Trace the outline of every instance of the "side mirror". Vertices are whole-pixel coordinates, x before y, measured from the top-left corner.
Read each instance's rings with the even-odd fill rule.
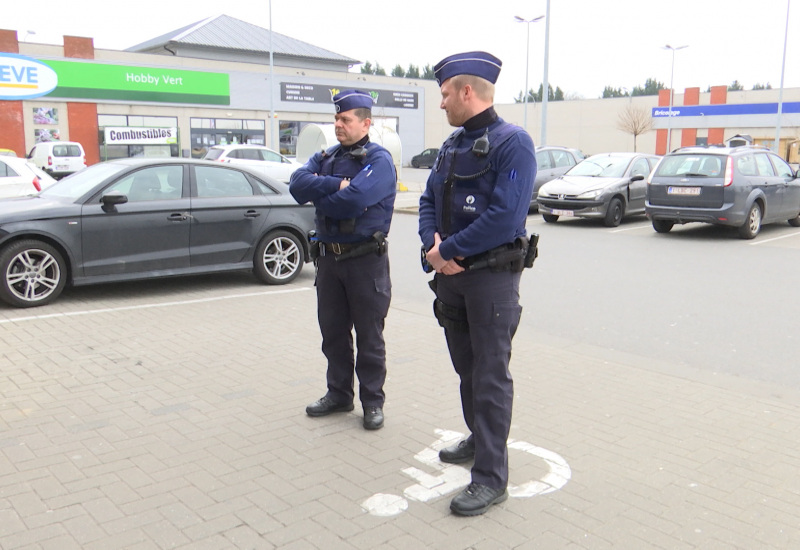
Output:
[[[123,204],[128,202],[128,196],[118,191],[111,191],[101,197],[101,201],[103,210],[107,212],[114,211],[116,205]]]
[[[640,181],[645,179],[645,176],[641,174],[637,174],[637,175],[632,176],[630,180],[631,182]]]

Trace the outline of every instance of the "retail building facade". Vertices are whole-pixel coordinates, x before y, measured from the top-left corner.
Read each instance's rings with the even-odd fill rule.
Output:
[[[186,41],[187,30],[145,42],[132,51],[96,50],[91,38],[65,36],[63,46],[18,42],[16,30],[0,30],[0,148],[11,148],[22,157],[38,141],[52,139],[79,141],[85,148],[89,165],[105,159],[133,156],[201,156],[210,145],[228,143],[257,143],[293,156],[298,135],[306,123],[332,123],[331,96],[343,88],[362,88],[375,98],[374,123],[396,131],[402,144],[402,165],[407,165],[413,155],[428,147],[437,147],[452,130],[440,108],[440,94],[435,81],[360,74],[348,71],[358,61],[302,43],[282,47],[271,64],[262,38],[268,31],[222,15],[191,26],[193,42]],[[548,143],[578,148],[587,153],[634,150],[634,136],[619,126],[624,112],[637,111],[651,119],[654,129],[636,137],[636,150],[663,154],[667,149],[685,145],[722,143],[738,134],[750,134],[756,143],[773,146],[779,109],[782,113],[780,155],[797,164],[800,139],[800,89],[769,90],[729,92],[724,85],[704,91],[691,87],[670,99],[667,90],[657,96],[548,102]],[[24,78],[34,75],[39,86],[48,67],[55,74],[56,84],[42,96],[26,92]],[[247,41],[258,45],[252,52],[227,43],[225,37],[237,34],[243,24],[254,33]],[[524,117],[523,104],[497,104],[498,113],[508,121],[521,124]],[[528,104],[528,129],[536,143],[540,134],[541,104]],[[205,41],[196,46],[198,34]]]

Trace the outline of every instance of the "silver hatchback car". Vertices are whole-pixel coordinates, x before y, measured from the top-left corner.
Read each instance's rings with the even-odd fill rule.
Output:
[[[594,155],[582,161],[562,176],[543,185],[539,191],[537,199],[539,210],[546,222],[554,223],[561,217],[580,217],[602,219],[606,227],[617,227],[625,216],[644,214],[646,178],[661,157],[640,153],[620,152]]]

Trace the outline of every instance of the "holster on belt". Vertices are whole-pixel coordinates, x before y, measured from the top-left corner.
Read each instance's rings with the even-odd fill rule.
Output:
[[[467,270],[472,271],[487,268],[494,272],[510,271],[515,273],[520,272],[525,268],[532,267],[535,260],[538,255],[538,234],[532,234],[531,238],[519,237],[511,243],[507,243],[483,253],[468,257],[462,260],[455,261]]]
[[[310,230],[307,234],[307,238],[309,245],[309,254],[310,258],[315,264],[320,255],[321,244],[316,235],[316,230]]]
[[[386,234],[380,231],[373,234],[370,240],[354,245],[347,250],[341,253],[335,253],[335,261],[341,261],[352,258],[363,256],[371,253],[375,253],[380,256],[386,254],[388,249],[388,243]]]

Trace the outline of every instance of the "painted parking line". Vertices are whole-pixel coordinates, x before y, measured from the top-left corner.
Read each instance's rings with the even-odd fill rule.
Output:
[[[143,304],[113,308],[103,308],[79,311],[48,314],[14,318],[10,319],[0,319],[0,325],[5,324],[56,318],[98,314],[123,311],[188,305],[225,300],[290,293],[313,290],[307,286],[302,288],[275,290],[242,294],[238,294],[206,298],[159,303]]]
[[[634,226],[617,229],[610,231],[611,233],[615,233],[634,230],[645,229],[652,229],[652,225],[648,223],[647,224],[637,225]]]
[[[756,242],[747,243],[752,246],[759,245],[786,238],[800,236],[800,232],[794,232],[787,234],[769,239],[754,241]]]

